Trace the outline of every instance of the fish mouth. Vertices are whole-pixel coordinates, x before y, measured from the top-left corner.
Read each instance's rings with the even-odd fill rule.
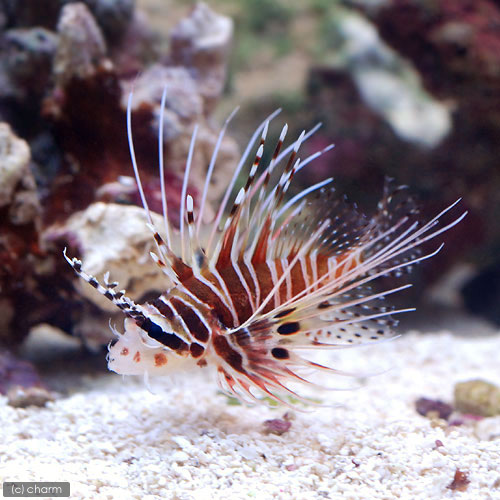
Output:
[[[111,340],[110,341],[107,346],[108,352],[106,355],[106,361],[108,365],[108,369],[109,368],[109,364],[114,361],[115,361],[115,358],[110,358],[111,350],[116,344],[116,343],[120,340],[116,338]]]
[[[112,347],[114,347],[119,340],[120,339],[116,338],[111,340],[110,339],[110,343],[109,341],[107,348],[108,348],[108,352]]]

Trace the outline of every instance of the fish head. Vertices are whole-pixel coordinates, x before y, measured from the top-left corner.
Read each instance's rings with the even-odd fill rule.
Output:
[[[168,348],[152,338],[138,325],[134,319],[126,318],[124,324],[124,332],[120,333],[112,328],[118,339],[108,345],[108,369],[122,375],[164,375],[182,369],[183,365],[189,364],[189,351],[175,350]],[[161,325],[165,328],[169,326]]]

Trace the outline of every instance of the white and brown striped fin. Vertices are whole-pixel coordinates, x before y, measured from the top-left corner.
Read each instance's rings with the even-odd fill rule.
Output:
[[[127,315],[133,318],[138,318],[144,316],[141,310],[141,306],[137,305],[134,301],[125,295],[125,290],[115,291],[115,287],[119,286],[117,282],[109,282],[109,273],[106,273],[104,280],[104,286],[99,282],[96,277],[85,272],[82,268],[82,261],[76,258],[71,258],[67,256],[66,248],[64,248],[63,255],[66,260],[78,276],[88,283],[100,293],[113,303]]]
[[[195,224],[194,203],[193,199],[191,195],[187,195],[186,202],[186,220],[188,229],[189,251],[191,258],[191,266],[195,274],[199,274],[201,270],[207,267],[208,263],[205,253],[200,244]]]
[[[306,384],[311,383],[297,374],[304,368],[327,371],[333,374],[350,375],[316,363],[298,354],[305,349],[336,349],[373,342],[380,342],[393,337],[394,315],[414,309],[395,309],[379,304],[388,295],[401,291],[411,285],[406,285],[376,293],[372,292],[368,284],[388,272],[397,271],[433,256],[441,249],[442,245],[434,252],[408,261],[396,263],[389,270],[383,267],[384,262],[390,261],[399,253],[404,253],[442,233],[462,220],[464,214],[440,229],[435,229],[435,222],[455,204],[418,229],[412,224],[405,229],[404,222],[399,225],[400,234],[395,236],[396,244],[390,244],[382,251],[376,252],[367,267],[374,266],[375,273],[369,274],[361,261],[357,267],[350,268],[342,275],[327,281],[327,276],[321,276],[306,289],[277,307],[265,313],[258,311],[238,328],[230,330],[226,336],[219,354],[226,361],[220,367],[221,375],[234,394],[239,395],[241,390],[252,395],[252,388],[256,388],[271,398],[287,404],[282,395],[291,394],[284,381],[297,381]],[[274,288],[261,302],[260,309],[273,298]],[[284,279],[286,269],[274,286],[279,289]]]
[[[300,168],[301,163],[297,156],[301,144],[307,136],[304,131],[291,146],[289,159],[276,184],[270,187],[269,194],[267,189],[273,171],[276,167],[287,131],[287,126],[283,128],[269,164],[257,178],[256,174],[263,152],[267,130],[266,126],[245,186],[238,194],[215,246],[207,256],[212,261],[218,262],[218,268],[229,263],[229,255],[237,256],[241,260],[249,260],[254,266],[271,259],[280,257],[274,249],[281,248],[283,255],[290,247],[288,233],[292,232],[297,245],[301,244],[300,240],[314,228],[308,219],[314,215],[318,220],[313,222],[321,223],[320,216],[329,217],[324,211],[325,202],[318,212],[311,205],[311,194],[313,190],[308,189],[302,202],[303,211],[289,204],[285,211],[276,216],[284,206],[284,198],[295,172]],[[302,219],[290,221],[290,215],[303,215]],[[281,240],[279,235],[285,226],[290,231],[284,232]],[[338,220],[344,216],[338,213],[334,215]],[[324,190],[319,193],[324,197]],[[322,183],[318,188],[327,183]],[[323,151],[329,151],[330,147]],[[288,244],[284,245],[285,240]]]
[[[208,240],[206,253],[211,256],[212,252],[212,246],[214,243],[214,239],[219,230],[219,225],[223,216],[229,199],[232,193],[234,186],[258,136],[261,135],[261,139],[260,144],[262,145],[265,139],[269,125],[272,119],[280,113],[282,109],[278,109],[272,113],[258,126],[247,145],[246,149],[244,151],[229,183],[222,200],[218,208],[216,215],[212,224],[212,228]]]
[[[461,221],[465,213],[444,227],[435,230],[435,225],[439,218],[457,204],[455,203],[419,229],[415,224],[406,225],[402,222],[397,229],[392,241],[382,249],[362,260],[357,261],[348,256],[336,260],[336,266],[344,266],[339,273],[331,270],[316,279],[299,293],[285,301],[277,307],[266,312],[262,312],[293,268],[293,261],[285,270],[251,317],[239,327],[247,332],[267,330],[267,335],[279,339],[281,335],[287,337],[287,343],[293,343],[294,338],[301,339],[300,344],[304,346],[304,335],[330,328],[335,330],[335,325],[344,327],[370,320],[385,321],[386,316],[408,311],[413,309],[395,310],[371,310],[370,302],[407,288],[409,285],[366,295],[362,293],[363,287],[389,272],[398,271],[434,256],[441,249],[442,245],[432,252],[409,261],[399,262],[388,268],[384,265],[425,242],[438,236]],[[375,340],[370,329],[362,329],[358,336],[364,340]],[[371,244],[376,245],[376,240],[363,244],[359,248],[358,252],[368,252]],[[395,230],[392,228],[378,237],[382,239]],[[352,298],[353,293],[361,296]],[[359,307],[366,312],[361,314]]]
[[[198,239],[200,235],[201,224],[204,220],[203,216],[209,188],[216,163],[218,155],[218,153],[229,124],[239,110],[239,106],[237,106],[228,117],[225,121],[223,126],[220,131],[212,154],[206,176],[198,211],[199,215],[196,222],[196,235]]]

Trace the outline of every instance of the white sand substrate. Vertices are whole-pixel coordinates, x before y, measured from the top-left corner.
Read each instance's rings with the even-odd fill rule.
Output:
[[[455,382],[477,378],[500,384],[500,334],[472,340],[443,333],[430,335],[409,333],[396,340],[372,346],[327,353],[333,365],[340,368],[369,372],[389,371],[357,381],[357,389],[343,392],[323,392],[319,396],[324,403],[343,403],[339,406],[320,408],[311,413],[290,412],[291,429],[281,435],[269,433],[264,424],[265,419],[281,418],[287,408],[249,407],[232,405],[227,397],[218,393],[216,384],[204,371],[180,376],[169,382],[159,379],[152,382],[153,395],[140,379],[109,374],[85,376],[77,388],[44,408],[15,409],[7,405],[6,397],[0,400],[0,480],[5,481],[70,481],[72,498],[99,499],[293,499],[458,499],[500,499],[500,416],[458,426],[448,426],[442,421],[432,421],[415,413],[414,402],[418,397],[438,398],[451,402]],[[470,482],[465,491],[448,489],[457,469],[466,473]],[[346,378],[320,376],[317,380],[346,385]]]

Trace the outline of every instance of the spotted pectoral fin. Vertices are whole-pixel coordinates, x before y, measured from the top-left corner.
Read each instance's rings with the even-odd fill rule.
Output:
[[[256,398],[253,388],[278,401],[287,403],[287,395],[300,401],[307,402],[287,386],[292,381],[312,385],[316,385],[303,374],[303,369],[324,371],[335,374],[353,376],[357,374],[344,372],[317,363],[303,356],[303,349],[338,349],[393,337],[394,320],[389,315],[394,312],[382,305],[383,294],[375,294],[367,287],[360,286],[356,291],[344,290],[342,294],[332,294],[320,302],[305,297],[255,318],[247,324],[216,336],[213,344],[220,361],[218,369],[220,386],[228,392],[248,401]]]
[[[263,342],[272,348],[300,349],[321,348],[339,348],[373,342],[394,336],[393,327],[397,322],[389,316],[378,317],[380,313],[373,309],[370,315],[366,309],[362,312],[339,309],[337,304],[324,303],[324,308],[320,308],[316,316],[310,316],[311,312],[288,312],[285,316],[258,320],[248,326],[244,331],[248,338],[248,343],[256,343]],[[244,335],[240,332],[234,332],[234,335]]]
[[[298,295],[270,311],[256,316],[243,324],[239,331],[233,332],[241,340],[245,335],[247,344],[263,342],[274,347],[284,347],[296,349],[319,347],[341,348],[347,346],[373,342],[394,336],[394,328],[398,322],[392,316],[409,309],[399,310],[385,304],[385,296],[399,291],[410,286],[406,285],[377,293],[372,290],[370,286],[357,280],[338,289],[324,292],[320,290]]]

